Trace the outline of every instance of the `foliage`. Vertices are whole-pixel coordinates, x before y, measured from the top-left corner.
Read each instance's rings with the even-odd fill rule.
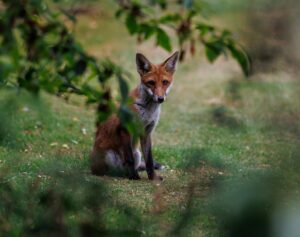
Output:
[[[121,68],[108,59],[99,62],[93,57],[88,54],[75,39],[72,33],[65,25],[59,13],[52,10],[45,1],[37,1],[5,0],[0,11],[0,40],[2,44],[0,52],[0,77],[1,87],[22,88],[38,95],[41,90],[68,99],[68,96],[73,93],[85,97],[88,104],[98,103],[98,121],[104,121],[113,111],[114,113],[117,109],[112,99],[110,90],[106,83],[109,79],[115,77],[123,85],[130,75]],[[120,108],[118,112],[121,118],[125,117],[125,112],[128,119],[122,120],[124,127],[133,128],[132,121],[133,114],[127,109]],[[121,85],[121,104],[125,106],[128,102],[128,97],[123,95],[129,92]],[[75,22],[75,18],[62,9],[61,13],[65,15],[70,21]],[[100,86],[96,86],[92,81],[98,81]],[[130,132],[134,132],[132,128]]]
[[[64,23],[62,15],[70,21],[76,24],[76,17],[62,8],[59,12],[52,9],[46,1],[39,1],[3,0],[0,10],[0,39],[2,46],[0,52],[0,86],[23,88],[37,95],[42,90],[68,99],[69,95],[73,93],[84,96],[89,104],[98,103],[98,121],[103,121],[112,113],[117,111],[125,127],[131,132],[139,133],[140,131],[134,125],[132,112],[126,106],[129,102],[126,80],[131,76],[114,63],[107,59],[99,62],[85,51],[77,41],[71,31]],[[230,32],[226,31],[219,32],[212,26],[199,22],[197,16],[201,15],[202,9],[198,7],[191,1],[180,1],[176,3],[183,7],[183,12],[167,12],[169,5],[165,0],[145,1],[125,1],[118,1],[120,8],[116,13],[117,18],[125,14],[125,24],[130,34],[137,34],[139,41],[148,40],[151,36],[155,36],[158,45],[168,51],[172,51],[172,43],[166,29],[167,27],[176,31],[181,51],[181,60],[183,60],[186,50],[185,43],[190,42],[190,53],[195,54],[195,39],[198,38],[206,48],[206,56],[212,62],[221,54],[230,51],[232,55],[240,64],[245,74],[249,75],[249,62],[246,52],[234,41]],[[116,78],[120,84],[121,96],[121,106],[117,109],[106,82],[111,78]],[[98,81],[100,86],[95,86],[94,81]],[[159,13],[155,13],[156,9],[160,9]]]
[[[109,204],[112,200],[107,191],[107,187],[102,183],[95,179],[78,176],[74,173],[70,174],[64,174],[58,171],[58,164],[48,167],[48,171],[39,177],[32,178],[32,180],[25,180],[23,189],[16,188],[14,183],[1,174],[0,181],[0,230],[1,236],[102,236],[141,236],[141,231],[139,227],[140,221],[134,210],[115,200],[113,207]],[[124,217],[130,219],[125,226],[119,225],[117,229],[107,221],[108,217],[117,218],[120,222]],[[21,201],[20,196],[24,197],[24,201]],[[67,191],[64,187],[68,187]]]
[[[124,15],[126,27],[131,35],[136,35],[139,42],[147,40],[151,37],[155,37],[157,45],[168,51],[172,51],[172,43],[171,36],[176,34],[181,54],[180,60],[183,60],[187,51],[194,55],[196,51],[196,42],[201,43],[205,48],[206,56],[210,62],[214,62],[221,54],[227,55],[227,52],[230,52],[233,58],[238,62],[247,77],[250,73],[250,63],[249,58],[246,52],[234,39],[233,35],[227,30],[220,30],[200,19],[204,14],[203,3],[199,1],[186,0],[176,1],[176,3],[170,3],[165,0],[139,1],[133,0],[118,0],[120,8],[116,13],[117,18]],[[178,9],[176,12],[172,9]]]

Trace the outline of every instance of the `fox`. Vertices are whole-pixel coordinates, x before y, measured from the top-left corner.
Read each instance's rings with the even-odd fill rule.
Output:
[[[136,88],[128,94],[132,99],[131,110],[138,115],[144,130],[143,135],[136,139],[122,126],[120,120],[116,114],[111,115],[107,120],[97,125],[94,146],[90,158],[91,172],[95,175],[105,175],[110,169],[125,170],[129,179],[140,180],[139,171],[146,170],[149,180],[164,180],[161,176],[157,175],[155,171],[164,169],[164,166],[153,160],[152,151],[152,136],[154,129],[158,123],[161,109],[161,105],[166,99],[173,85],[173,76],[175,72],[180,52],[176,51],[162,63],[158,64],[153,64],[141,53],[136,53],[136,67],[140,78],[140,82]],[[137,140],[140,140],[140,151]]]

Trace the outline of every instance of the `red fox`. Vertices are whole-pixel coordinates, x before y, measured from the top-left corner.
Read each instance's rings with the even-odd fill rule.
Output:
[[[149,180],[162,180],[162,178],[155,173],[154,169],[161,169],[164,167],[153,160],[152,151],[151,135],[158,122],[160,113],[160,105],[165,101],[173,83],[173,77],[178,59],[179,53],[176,52],[160,64],[153,64],[143,55],[139,53],[136,54],[136,66],[141,79],[140,83],[130,94],[134,102],[131,107],[134,112],[138,114],[144,128],[144,134],[140,139],[140,144],[145,162],[141,160],[141,153],[138,148],[138,144],[134,143],[132,137],[121,125],[119,118],[114,114],[109,119],[104,122],[99,124],[96,132],[95,141],[91,157],[91,170],[93,174],[100,175],[104,175],[110,168],[114,169],[127,170],[129,179],[141,179],[137,171],[146,169]]]

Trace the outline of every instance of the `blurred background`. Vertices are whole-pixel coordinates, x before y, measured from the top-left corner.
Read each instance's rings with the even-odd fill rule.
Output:
[[[300,3],[295,0],[255,0],[249,1],[227,0],[115,0],[84,0],[41,1],[1,0],[0,6],[0,236],[216,236],[295,237],[300,235],[299,171],[300,165],[300,136],[299,23]],[[127,93],[139,83],[135,62],[135,52],[143,53],[152,63],[161,63],[175,50],[181,50],[181,59],[174,77],[174,85],[167,101],[162,106],[161,118],[154,134],[153,157],[168,168],[160,173],[165,179],[160,183],[149,182],[145,173],[141,173],[142,181],[131,181],[124,178],[107,176],[101,177],[91,176],[89,168],[89,154],[92,148],[96,121],[104,120],[115,111],[123,118],[122,122],[133,134],[131,115],[126,106],[128,102]],[[116,100],[122,105],[120,110],[116,105]]]

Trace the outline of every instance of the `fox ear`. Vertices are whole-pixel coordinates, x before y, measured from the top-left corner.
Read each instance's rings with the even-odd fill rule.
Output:
[[[138,53],[136,55],[136,60],[137,70],[138,72],[141,76],[145,74],[151,70],[151,65],[150,61],[142,54]]]
[[[163,64],[166,70],[167,71],[171,73],[174,73],[176,69],[177,62],[179,57],[179,52],[177,51],[173,54],[167,59],[165,60]]]

